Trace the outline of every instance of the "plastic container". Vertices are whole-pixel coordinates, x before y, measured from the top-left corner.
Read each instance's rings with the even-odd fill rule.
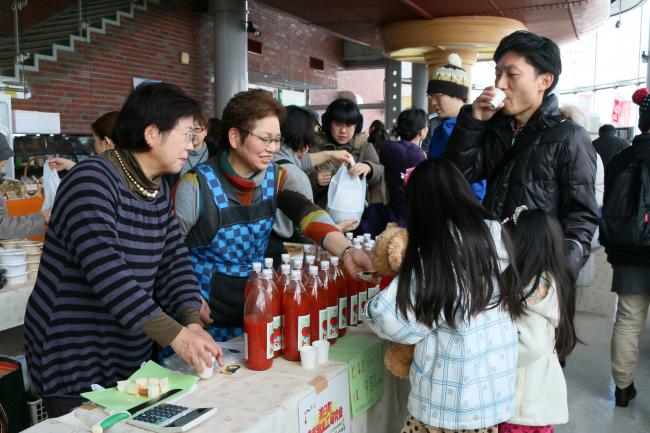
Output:
[[[37,424],[47,419],[48,419],[48,415],[45,409],[43,404],[43,400],[39,398],[39,399],[31,401],[27,400],[27,405],[29,410],[30,422],[32,426]]]
[[[27,271],[37,271],[39,268],[40,264],[40,260],[36,261],[26,261]]]
[[[12,265],[6,264],[0,265],[0,267],[6,270],[6,277],[15,276],[26,273],[28,271],[27,266],[27,262],[22,262],[24,263],[14,264],[10,264]]]
[[[323,339],[326,340],[328,331],[328,319],[327,296],[326,288],[322,283],[318,276],[318,268],[312,265],[309,269],[309,276],[306,282],[305,288],[310,297],[310,338],[312,342]]]
[[[279,357],[282,347],[282,328],[281,324],[282,320],[282,297],[274,281],[272,270],[267,268],[262,271],[262,278],[261,282],[262,286],[271,300],[272,307],[273,325],[272,341],[275,358]]]
[[[285,320],[283,326],[283,341],[284,345],[283,354],[284,358],[291,361],[300,361],[300,356],[299,349],[303,346],[309,346],[311,341],[310,338],[310,306],[309,297],[302,284],[301,279],[301,275],[299,270],[293,270],[291,274],[291,282],[284,294],[283,299],[283,311]]]
[[[257,285],[251,289],[246,299],[244,310],[244,340],[246,367],[252,370],[262,371],[271,368],[273,361],[274,354],[272,337],[273,335],[273,326],[272,303],[270,298],[259,280]]]
[[[26,282],[28,277],[28,271],[23,273],[11,276],[7,275],[6,277],[8,285],[12,285],[21,284]]]
[[[312,369],[316,366],[317,362],[318,352],[316,347],[311,346],[303,346],[299,348],[300,354],[300,359],[302,367],[306,369]]]
[[[317,358],[318,364],[324,364],[328,362],[329,354],[330,343],[325,340],[320,340],[312,343],[312,346],[316,348],[317,352]]]
[[[6,249],[0,252],[0,265],[12,265],[21,264],[26,262],[27,253],[23,250],[15,249]]]
[[[331,344],[335,343],[338,336],[338,324],[339,320],[338,301],[338,292],[334,281],[333,281],[329,266],[331,264],[327,261],[321,261],[321,270],[319,276],[322,283],[326,288],[327,298],[328,317],[327,324],[328,322],[327,331],[327,339]]]

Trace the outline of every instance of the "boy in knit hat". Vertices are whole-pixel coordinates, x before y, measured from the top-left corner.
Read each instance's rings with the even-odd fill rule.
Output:
[[[469,82],[465,71],[462,67],[462,60],[457,54],[453,53],[448,56],[448,63],[437,68],[433,77],[428,83],[427,90],[427,96],[431,101],[434,110],[441,120],[441,124],[433,131],[429,146],[429,158],[442,158],[450,136],[456,124],[457,117],[462,106],[467,102],[469,91]],[[477,198],[482,201],[485,194],[485,179],[471,184]]]

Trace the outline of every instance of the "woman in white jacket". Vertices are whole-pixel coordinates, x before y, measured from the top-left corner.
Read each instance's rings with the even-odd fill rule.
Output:
[[[522,282],[529,282],[523,289],[523,310],[516,320],[519,341],[518,352],[517,373],[513,417],[499,426],[499,433],[553,433],[553,424],[563,424],[568,422],[567,394],[566,385],[559,359],[565,359],[578,342],[573,321],[575,310],[575,293],[573,286],[575,279],[567,265],[562,231],[558,222],[553,216],[542,210],[518,210],[509,226],[514,244],[516,266]],[[506,272],[516,271],[510,268]]]

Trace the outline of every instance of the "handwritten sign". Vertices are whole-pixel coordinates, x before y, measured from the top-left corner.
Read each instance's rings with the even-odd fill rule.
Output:
[[[330,360],[348,363],[349,390],[352,416],[353,419],[374,405],[381,397],[383,393],[383,372],[382,341],[373,336],[351,335],[337,341],[336,345],[330,348]]]
[[[349,396],[347,392],[348,386],[348,378],[344,371],[328,381],[327,386],[323,389],[317,388],[309,395],[299,402],[299,429],[300,433],[344,433],[350,431],[350,425]]]

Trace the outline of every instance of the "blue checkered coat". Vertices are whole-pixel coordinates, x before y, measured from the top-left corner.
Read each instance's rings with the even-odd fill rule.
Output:
[[[411,313],[406,320],[396,312],[397,277],[387,288],[366,304],[366,315],[370,317],[369,324],[376,334],[382,338],[404,344],[415,344],[414,358],[410,370],[411,391],[408,400],[408,411],[413,417],[430,426],[452,430],[470,430],[492,426],[508,420],[512,417],[517,365],[517,329],[509,315],[500,308],[485,311],[473,318],[470,322],[457,320],[457,330],[450,329],[444,322],[433,329],[417,322]],[[501,240],[501,227],[498,222],[487,221],[498,251],[502,271],[508,264],[508,256]],[[413,282],[412,290],[416,290]]]

